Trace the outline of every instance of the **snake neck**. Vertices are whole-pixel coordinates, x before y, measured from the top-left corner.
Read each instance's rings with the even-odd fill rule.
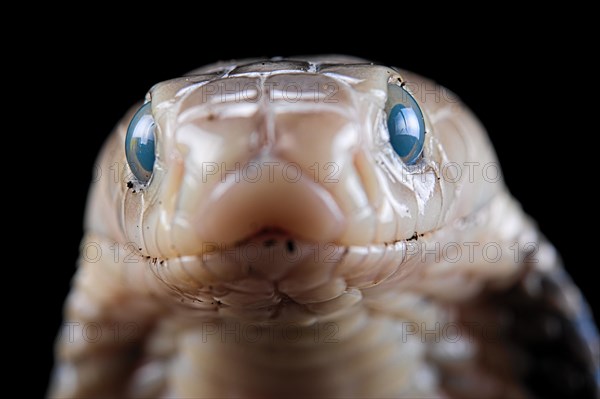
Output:
[[[163,381],[169,390],[164,395],[178,397],[276,397],[291,396],[347,397],[388,396],[426,394],[434,393],[435,377],[425,361],[426,345],[417,335],[408,333],[413,322],[403,321],[390,315],[374,311],[363,303],[339,315],[305,326],[292,322],[262,323],[258,324],[236,321],[198,321],[175,319],[164,321],[147,343],[153,353],[150,363],[160,363],[164,372]],[[174,357],[161,358],[161,353],[175,353]],[[165,337],[169,337],[169,345],[165,344]],[[173,346],[178,350],[167,350]]]

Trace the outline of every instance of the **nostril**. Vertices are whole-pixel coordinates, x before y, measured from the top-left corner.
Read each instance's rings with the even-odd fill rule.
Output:
[[[264,247],[272,247],[276,245],[276,240],[274,239],[266,239],[263,243]]]
[[[295,244],[293,240],[288,239],[286,242],[286,248],[288,252],[293,253],[295,250]]]

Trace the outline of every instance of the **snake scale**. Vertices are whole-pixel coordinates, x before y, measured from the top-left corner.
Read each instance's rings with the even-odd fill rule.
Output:
[[[586,304],[562,267],[560,257],[504,186],[494,151],[481,124],[453,93],[416,74],[341,55],[281,59],[257,59],[217,63],[151,87],[143,106],[129,111],[102,148],[89,197],[78,269],[65,305],[64,324],[56,343],[56,363],[48,396],[69,398],[98,397],[174,398],[389,397],[465,398],[598,397],[598,335]]]

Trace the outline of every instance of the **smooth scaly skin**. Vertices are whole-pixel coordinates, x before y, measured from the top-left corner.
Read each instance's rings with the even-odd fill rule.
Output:
[[[57,364],[50,392],[51,397],[518,397],[543,395],[547,385],[552,393],[594,395],[592,359],[597,359],[597,340],[578,291],[561,272],[560,260],[496,176],[496,158],[482,126],[453,94],[416,75],[343,57],[314,57],[307,60],[251,60],[206,66],[185,77],[157,84],[148,94],[157,124],[157,160],[148,186],[137,184],[125,162],[124,137],[134,109],[120,122],[99,157],[101,177],[91,189],[79,268],[65,310],[65,327],[57,341]],[[405,167],[389,145],[384,110],[389,83],[405,82],[423,109],[428,125],[423,160],[415,167]],[[537,349],[547,341],[551,349],[545,358]]]

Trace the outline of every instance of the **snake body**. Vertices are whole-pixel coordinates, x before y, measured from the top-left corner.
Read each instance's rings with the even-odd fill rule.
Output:
[[[125,157],[124,139],[133,110],[124,117],[104,146],[98,161],[98,176],[91,189],[78,268],[65,308],[65,326],[57,339],[56,364],[49,395],[53,397],[272,397],[454,397],[459,398],[532,397],[548,395],[592,397],[598,394],[598,343],[596,330],[579,292],[564,272],[559,257],[502,183],[495,154],[482,125],[453,93],[418,75],[348,57],[329,56],[288,59],[259,59],[213,64],[154,86],[146,96],[156,125],[156,159],[149,182],[137,181]],[[427,127],[422,155],[414,165],[405,164],[391,148],[385,109],[391,84],[407,88],[422,108]]]

